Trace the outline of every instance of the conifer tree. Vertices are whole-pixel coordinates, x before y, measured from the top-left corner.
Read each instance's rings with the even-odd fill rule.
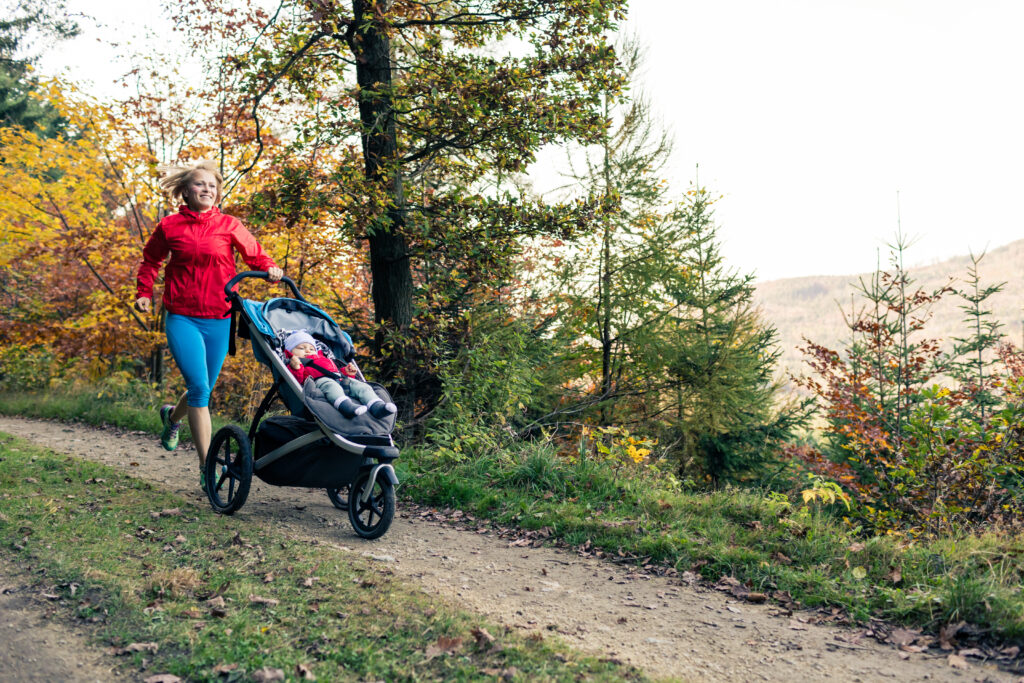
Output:
[[[32,75],[32,67],[38,56],[31,53],[34,44],[43,39],[54,41],[74,37],[79,31],[78,24],[67,16],[64,1],[54,0],[30,3],[20,0],[13,3],[5,3],[0,21],[0,126],[18,126],[39,131],[45,137],[53,137],[64,129],[66,122],[51,104],[35,95],[39,83]]]
[[[777,448],[792,437],[792,430],[806,420],[807,403],[780,402],[779,384],[774,375],[779,354],[776,329],[761,319],[753,303],[753,276],[740,274],[727,267],[722,256],[708,192],[699,186],[691,190],[677,217],[689,236],[689,245],[680,264],[687,274],[684,287],[668,290],[680,305],[667,330],[671,344],[661,345],[671,353],[663,355],[666,371],[665,413],[666,437],[678,444],[673,452],[682,473],[700,473],[715,487],[727,481],[742,481],[763,475],[766,467],[776,461]]]

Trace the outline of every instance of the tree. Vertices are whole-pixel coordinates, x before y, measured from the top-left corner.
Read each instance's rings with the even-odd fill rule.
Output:
[[[65,40],[78,34],[79,28],[76,22],[67,15],[64,0],[48,0],[30,3],[23,0],[5,3],[0,21],[0,126],[17,126],[42,131],[42,135],[51,137],[59,133],[67,123],[58,115],[55,107],[38,97],[37,91],[39,83],[31,74],[32,66],[37,56],[30,53],[35,43]]]
[[[579,189],[595,199],[599,207],[594,230],[571,242],[572,253],[562,259],[561,290],[567,293],[572,304],[563,316],[580,320],[579,358],[592,367],[598,377],[592,393],[585,400],[599,405],[599,424],[608,425],[614,421],[614,406],[620,398],[656,395],[659,387],[651,386],[652,374],[637,363],[637,351],[655,342],[660,322],[673,315],[678,305],[666,301],[665,292],[680,288],[687,274],[678,266],[688,238],[668,207],[666,182],[660,176],[671,152],[671,143],[666,134],[656,131],[648,102],[640,95],[618,97],[615,91],[601,94],[605,127],[598,144],[583,153],[582,168],[571,176]],[[629,40],[619,49],[624,75],[632,82],[642,62],[642,52],[636,40]],[[587,361],[591,348],[599,357]]]
[[[753,303],[753,276],[739,274],[727,268],[719,249],[717,231],[710,208],[711,201],[705,189],[696,187],[690,191],[679,218],[691,240],[679,266],[689,274],[684,287],[670,291],[680,305],[680,312],[667,321],[669,343],[662,358],[666,375],[666,436],[677,444],[674,455],[682,473],[700,473],[716,486],[728,481],[744,481],[764,475],[766,466],[778,462],[776,454],[806,420],[808,403],[780,401],[780,383],[774,376],[779,355],[776,329],[761,319]]]
[[[317,196],[334,194],[352,197],[360,209],[340,222],[349,237],[366,244],[372,296],[375,352],[396,359],[386,367],[386,376],[400,376],[405,336],[426,333],[413,327],[436,315],[450,321],[484,291],[505,284],[511,276],[510,262],[523,235],[567,233],[588,219],[586,207],[553,208],[502,187],[501,178],[526,169],[541,146],[564,140],[595,141],[602,130],[599,93],[621,85],[614,53],[605,38],[622,16],[623,0],[552,3],[540,0],[476,0],[458,3],[353,0],[351,6],[317,0],[285,2],[233,62],[248,76],[259,147],[263,131],[259,117],[267,100],[286,101],[307,112],[307,122],[296,130],[295,145],[308,149],[333,148],[340,165],[316,176],[309,189]],[[358,150],[362,182],[352,184],[344,151]],[[406,387],[406,405],[415,402],[416,388]],[[436,256],[448,266],[446,273],[432,266]]]

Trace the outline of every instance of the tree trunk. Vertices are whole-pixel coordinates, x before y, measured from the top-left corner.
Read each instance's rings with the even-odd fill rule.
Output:
[[[393,377],[397,368],[396,359],[381,358],[388,331],[404,331],[410,326],[412,315],[412,279],[408,248],[403,232],[405,217],[405,202],[396,135],[393,95],[391,89],[392,64],[389,39],[375,19],[367,21],[365,16],[387,11],[391,2],[372,3],[365,0],[353,0],[352,4],[356,25],[350,44],[356,63],[365,176],[385,189],[389,202],[384,214],[369,230],[370,262],[375,322],[377,326],[374,353],[384,361],[381,369],[386,380]]]

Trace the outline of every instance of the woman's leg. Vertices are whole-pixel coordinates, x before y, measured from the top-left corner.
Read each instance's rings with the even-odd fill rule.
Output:
[[[196,448],[199,460],[200,468],[204,467],[208,451],[212,436],[212,424],[208,406],[200,407],[196,407],[188,406],[188,416],[193,442]]]
[[[168,346],[186,382],[187,411],[193,440],[201,466],[204,465],[211,438],[212,428],[208,406],[210,393],[219,373],[227,351],[230,320],[192,318],[168,313],[166,324]],[[172,416],[177,415],[182,406],[180,401]]]
[[[176,423],[179,422],[187,416],[187,399],[188,393],[186,389],[180,397],[171,413],[170,417],[171,421]]]

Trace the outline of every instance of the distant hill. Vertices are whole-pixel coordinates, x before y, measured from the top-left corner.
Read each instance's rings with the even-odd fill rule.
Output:
[[[757,283],[756,299],[762,310],[765,319],[775,325],[779,332],[783,366],[799,374],[806,370],[802,355],[797,349],[803,337],[837,350],[841,340],[849,335],[839,307],[849,312],[853,295],[857,305],[855,285],[861,277],[868,278],[870,273],[861,275],[839,276],[817,276],[783,279]],[[989,299],[989,306],[994,318],[1003,324],[1002,332],[1018,346],[1022,346],[1024,331],[1024,276],[1021,272],[1024,261],[1024,239],[987,252],[978,267],[983,286],[1005,282],[1004,289]],[[938,288],[952,279],[954,287],[964,287],[970,260],[967,255],[931,265],[908,269],[917,286],[928,291]],[[963,313],[958,307],[964,302],[954,295],[947,295],[933,309],[933,317],[925,329],[926,336],[948,341],[955,336],[968,336],[963,322]],[[912,247],[907,256],[912,257]]]

